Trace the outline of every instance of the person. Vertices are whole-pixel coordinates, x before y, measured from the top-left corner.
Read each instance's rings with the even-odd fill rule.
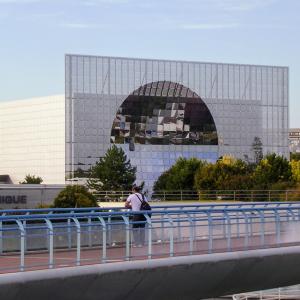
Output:
[[[145,231],[146,219],[144,215],[142,214],[134,214],[132,219],[134,223],[133,224],[133,231],[134,247],[141,247],[144,245],[145,239]],[[140,192],[140,188],[138,186],[134,185],[133,184],[132,190],[132,194],[128,196],[128,197],[125,203],[125,208],[128,208],[135,212],[140,211],[143,200],[147,202],[148,202],[145,196]],[[140,223],[135,223],[135,222],[139,222]]]

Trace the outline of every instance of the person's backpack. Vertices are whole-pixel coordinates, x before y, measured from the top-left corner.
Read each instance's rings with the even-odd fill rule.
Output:
[[[139,194],[135,194],[138,198],[140,200],[141,204],[140,210],[150,210],[150,211],[152,210],[150,204],[146,201],[144,199],[144,195],[142,195],[142,201],[140,198],[138,195]],[[149,214],[149,217],[151,217],[151,214]]]

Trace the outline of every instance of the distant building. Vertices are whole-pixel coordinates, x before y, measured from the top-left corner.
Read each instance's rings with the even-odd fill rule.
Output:
[[[146,189],[151,189],[156,179],[180,157],[194,157],[214,163],[220,156],[229,155],[243,159],[254,160],[253,143],[256,137],[261,141],[263,153],[276,153],[289,158],[288,139],[288,67],[232,64],[129,58],[77,55],[66,55],[66,178],[78,177],[77,172],[86,171],[114,144],[123,149],[137,169],[137,183],[144,181]]]
[[[25,178],[26,174],[40,176],[45,184],[65,184],[65,99],[64,95],[56,95],[58,96],[40,97],[30,99],[2,102],[0,102],[0,176],[0,183],[13,183],[17,184]]]
[[[291,153],[300,153],[300,128],[293,128],[289,129],[289,148]]]

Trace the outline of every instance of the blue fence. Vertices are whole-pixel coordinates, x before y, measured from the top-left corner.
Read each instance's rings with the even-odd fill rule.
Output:
[[[178,208],[179,209],[199,209],[230,208],[248,208],[271,207],[289,207],[296,206],[300,205],[300,202],[290,201],[278,202],[277,200],[272,202],[247,202],[225,203],[209,203],[209,202],[201,204],[195,203],[197,204],[159,205],[155,205],[151,204],[152,209],[157,210],[166,210]],[[103,207],[79,208],[51,208],[29,209],[8,209],[0,210],[0,216],[13,215],[20,215],[27,214],[25,215],[36,214],[42,214],[65,213],[80,213],[93,212],[116,211],[127,211],[127,209],[121,206],[117,207],[112,207],[107,206]]]
[[[66,209],[12,210],[2,211],[0,218],[0,272],[32,270],[42,268],[49,268],[96,263],[105,263],[126,260],[149,259],[206,253],[211,253],[273,247],[279,247],[300,244],[300,239],[298,235],[298,224],[300,217],[300,204],[293,202],[274,202],[270,203],[189,205],[179,206],[157,206],[153,207],[151,219],[146,211],[142,212],[145,221],[134,221],[134,216],[140,213],[114,208],[106,208],[104,212],[102,208],[78,209]]]

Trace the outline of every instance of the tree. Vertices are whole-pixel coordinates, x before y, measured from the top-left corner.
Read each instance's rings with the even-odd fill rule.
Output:
[[[81,169],[79,166],[74,172],[74,176],[72,177],[77,178],[75,177],[80,178],[85,178],[89,177],[89,171]]]
[[[197,170],[195,177],[195,185],[198,191],[205,190],[230,190],[251,188],[252,186],[251,170],[250,166],[241,160],[226,157],[222,157],[214,164],[208,164]]]
[[[216,178],[217,170],[217,164],[210,163],[208,164],[207,164],[202,168],[198,170],[197,171],[195,175],[195,186],[198,191],[203,190],[216,190],[217,188],[217,182]]]
[[[220,157],[219,156],[218,162],[222,162],[223,164],[230,165],[234,164],[237,160],[236,158],[235,158],[231,155],[224,155]]]
[[[54,200],[54,207],[60,208],[91,207],[95,207],[97,206],[97,202],[95,197],[88,191],[86,187],[79,185],[70,185],[66,187],[57,195],[57,196]]]
[[[290,157],[291,161],[300,161],[300,153],[298,152],[294,152],[296,153],[290,153]]]
[[[90,177],[88,184],[89,188],[93,189],[97,191],[108,190],[108,191],[115,190],[130,190],[133,184],[136,179],[136,167],[131,166],[130,160],[127,157],[122,149],[114,145],[108,149],[104,157],[100,158],[96,165],[91,168]]]
[[[154,191],[165,190],[194,190],[194,179],[197,169],[202,167],[205,163],[200,160],[196,158],[189,158],[191,159],[183,158],[179,158],[173,166],[168,170],[163,173],[157,180],[154,185]]]
[[[260,138],[258,137],[254,137],[254,140],[252,144],[252,150],[254,154],[254,161],[257,165],[263,158],[263,146]]]
[[[292,168],[288,161],[285,157],[274,154],[269,154],[263,159],[260,162],[257,166],[254,172],[254,179],[256,184],[256,188],[260,188],[264,189],[266,188],[270,188],[273,184],[281,182],[292,182],[293,180]]]
[[[28,175],[25,176],[25,180],[22,182],[19,183],[21,184],[40,184],[44,181],[43,180],[41,177],[33,175],[28,174]]]
[[[300,160],[292,160],[290,163],[290,164],[292,171],[293,180],[296,182],[300,182]]]

